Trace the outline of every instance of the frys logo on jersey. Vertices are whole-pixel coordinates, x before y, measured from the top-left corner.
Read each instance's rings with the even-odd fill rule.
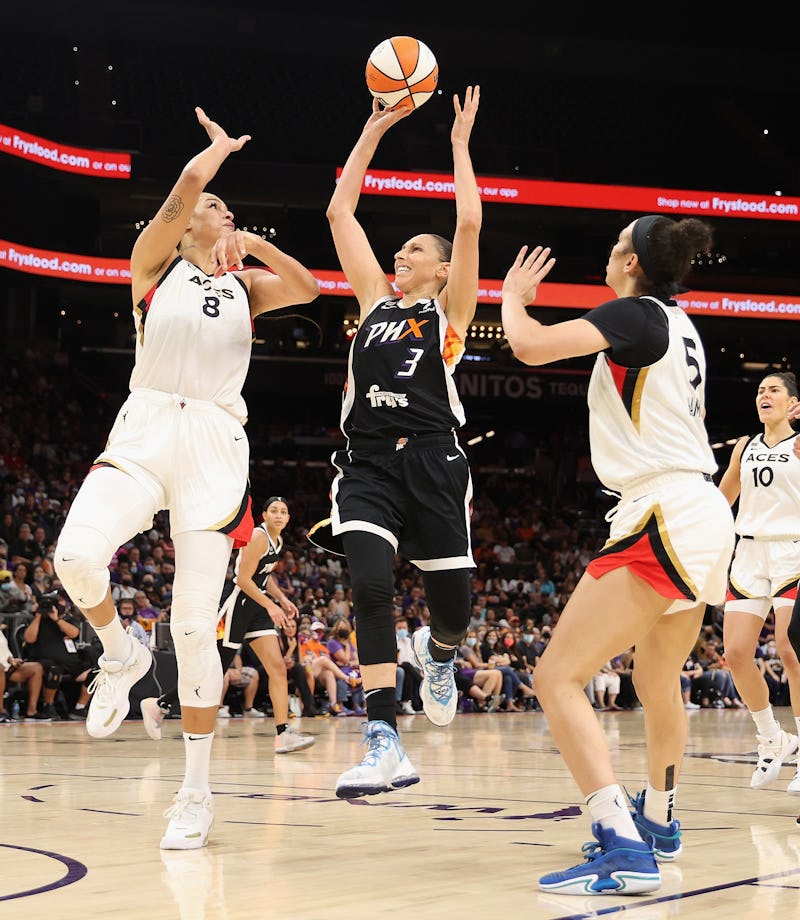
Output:
[[[406,394],[380,390],[378,385],[374,384],[367,391],[365,395],[372,408],[378,408],[384,406],[391,408],[401,407],[402,408],[408,407],[409,401]]]
[[[750,448],[747,454],[742,459],[742,463],[788,463],[791,456],[790,452],[778,452],[766,450],[762,447],[761,449]]]
[[[377,346],[399,343],[407,344],[411,341],[420,341],[424,340],[423,327],[428,324],[429,320],[419,321],[413,317],[394,322],[379,322],[372,325],[368,328],[364,342],[361,350],[369,349],[373,344]]]

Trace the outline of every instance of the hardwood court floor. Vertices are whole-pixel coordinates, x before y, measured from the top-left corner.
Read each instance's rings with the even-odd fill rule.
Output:
[[[755,760],[754,724],[745,711],[691,711],[688,754],[680,784],[678,813],[684,830],[682,858],[662,868],[663,887],[652,895],[573,897],[538,892],[538,875],[581,862],[580,845],[591,836],[581,797],[557,754],[541,713],[458,715],[448,728],[436,728],[422,716],[400,717],[405,746],[423,780],[409,789],[348,802],[336,799],[332,791],[338,774],[361,759],[359,719],[304,720],[303,729],[317,736],[315,747],[293,755],[272,754],[272,720],[217,722],[213,777],[217,821],[208,847],[200,851],[160,852],[158,844],[166,822],[162,813],[181,783],[183,750],[179,721],[167,721],[161,743],[149,741],[140,722],[126,722],[112,739],[89,740],[82,723],[0,725],[0,916],[54,920],[123,917],[133,920],[243,920],[247,918],[301,918],[307,920],[526,918],[586,917],[620,913],[637,920],[669,918],[800,918],[800,797],[785,793],[796,767],[786,764],[770,789],[750,790],[749,781]],[[632,793],[641,788],[645,774],[641,712],[599,713],[613,748],[619,779]],[[793,728],[790,710],[776,710],[784,728]]]

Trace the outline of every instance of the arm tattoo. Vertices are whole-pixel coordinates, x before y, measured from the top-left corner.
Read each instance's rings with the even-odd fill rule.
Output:
[[[162,220],[167,223],[173,222],[179,217],[184,208],[184,204],[182,200],[179,196],[174,195],[165,202],[162,211]]]

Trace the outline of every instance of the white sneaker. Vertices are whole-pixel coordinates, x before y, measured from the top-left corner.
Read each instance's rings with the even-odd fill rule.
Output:
[[[197,849],[206,846],[214,821],[212,794],[190,789],[181,789],[177,794],[173,803],[163,814],[170,819],[167,829],[160,842],[160,849],[179,850]]]
[[[306,749],[314,745],[316,739],[312,736],[302,734],[296,731],[290,726],[282,733],[274,737],[274,752],[277,754],[283,754]]]
[[[404,750],[396,730],[387,723],[381,720],[364,722],[364,738],[362,743],[367,743],[368,749],[361,763],[337,777],[336,797],[348,799],[389,791],[418,783],[420,779]]]
[[[219,719],[230,719],[231,717],[230,711],[228,705],[221,705],[218,710],[216,718]]]
[[[401,703],[401,709],[403,714],[410,715],[415,715],[416,713],[410,700],[406,700]]]
[[[702,707],[698,704],[689,701],[684,704],[684,710],[697,710]]]
[[[152,665],[152,653],[149,649],[131,636],[131,654],[125,662],[106,659],[105,655],[101,655],[98,662],[99,671],[87,688],[92,697],[90,702],[86,721],[87,731],[90,736],[98,738],[109,736],[115,731],[128,714],[130,707],[129,695],[132,687],[149,672]]]
[[[165,715],[161,709],[156,698],[146,698],[141,701],[140,706],[144,728],[151,739],[160,741],[162,736],[162,725]]]
[[[261,711],[254,707],[248,709],[244,709],[243,714],[244,718],[266,718],[266,712]]]
[[[784,760],[798,749],[798,736],[781,730],[774,738],[767,738],[757,734],[758,744],[758,762],[751,779],[751,788],[762,788],[773,782],[778,776]],[[796,791],[800,792],[800,783]]]
[[[799,765],[796,774],[792,781],[788,784],[787,791],[788,793],[793,794],[800,795],[800,767]]]
[[[415,631],[412,637],[412,645],[417,663],[423,673],[423,679],[420,688],[420,694],[425,714],[432,723],[441,726],[449,724],[457,711],[458,697],[454,674],[455,670],[452,660],[448,662],[439,662],[433,659],[428,649],[428,643],[430,636],[430,627],[424,626]]]

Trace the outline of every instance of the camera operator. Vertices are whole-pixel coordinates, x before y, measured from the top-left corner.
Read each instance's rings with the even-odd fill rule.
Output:
[[[23,633],[28,659],[41,662],[44,669],[43,708],[42,715],[53,720],[59,719],[54,703],[59,690],[63,690],[65,701],[70,700],[75,704],[73,709],[68,701],[63,716],[72,719],[85,719],[90,695],[88,686],[97,667],[97,653],[88,646],[79,647],[76,642],[80,634],[80,629],[73,616],[66,598],[54,591],[42,595],[35,603],[32,620]]]

